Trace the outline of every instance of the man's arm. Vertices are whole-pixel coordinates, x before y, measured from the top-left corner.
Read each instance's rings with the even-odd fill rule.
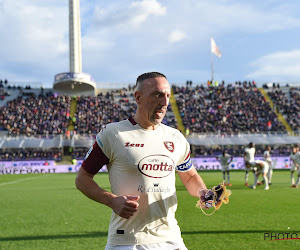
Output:
[[[84,195],[93,200],[109,207],[117,214],[122,217],[127,219],[134,214],[137,210],[139,204],[136,201],[140,198],[137,196],[117,196],[99,187],[97,183],[93,179],[94,175],[89,173],[81,167],[77,175],[75,182],[76,186]]]
[[[206,194],[207,188],[205,184],[200,176],[194,167],[192,167],[192,169],[188,171],[184,172],[180,172],[180,171],[177,172],[182,182],[185,186],[190,195],[194,196],[199,198],[201,189],[202,190],[206,190],[205,192]]]

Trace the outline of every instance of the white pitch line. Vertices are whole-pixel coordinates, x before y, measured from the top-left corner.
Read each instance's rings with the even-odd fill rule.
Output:
[[[37,177],[33,177],[25,178],[13,181],[1,183],[0,182],[0,186],[3,186],[16,183],[23,181],[28,180],[36,179],[41,177],[43,176],[35,176]]]

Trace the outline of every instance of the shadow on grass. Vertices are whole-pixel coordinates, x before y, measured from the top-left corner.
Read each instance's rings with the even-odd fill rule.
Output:
[[[184,234],[188,235],[199,234],[240,234],[263,233],[277,233],[280,231],[276,230],[270,230],[266,229],[264,230],[233,230],[215,231],[184,231],[180,232],[184,235]]]
[[[12,241],[43,240],[55,240],[60,239],[81,238],[92,238],[107,237],[107,232],[88,232],[90,233],[79,234],[75,234],[55,235],[51,235],[29,236],[24,236],[6,237],[0,238],[0,242],[3,241]],[[182,235],[191,235],[212,234],[236,234],[267,233],[278,233],[278,230],[271,230],[265,229],[267,230],[232,230],[216,231],[218,230],[210,231],[181,231]]]
[[[6,237],[0,238],[0,242],[3,241],[17,241],[36,240],[54,240],[61,239],[80,238],[92,238],[103,237],[107,237],[108,232],[91,232],[87,233],[79,234],[74,234],[56,235],[47,235],[29,236],[22,236]]]

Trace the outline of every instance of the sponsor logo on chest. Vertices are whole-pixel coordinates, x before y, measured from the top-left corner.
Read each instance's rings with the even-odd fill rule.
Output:
[[[139,143],[135,143],[127,142],[125,143],[125,147],[144,147],[144,144]]]
[[[171,191],[172,190],[168,187],[159,186],[159,183],[153,183],[153,186],[150,185],[150,186],[139,185],[138,187],[138,191],[142,193],[170,193]]]
[[[152,178],[162,178],[166,177],[174,170],[175,166],[173,159],[168,156],[164,155],[157,154],[155,155],[151,155],[147,156],[140,160],[138,164],[138,168],[141,173],[146,176]]]
[[[164,141],[166,142],[163,142],[166,149],[168,149],[172,154],[174,151],[174,143],[169,141]],[[144,144],[142,143],[136,143],[126,142],[124,145],[124,147],[144,147]]]

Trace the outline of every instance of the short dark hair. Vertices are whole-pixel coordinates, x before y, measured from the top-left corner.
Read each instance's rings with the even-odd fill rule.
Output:
[[[146,72],[148,73],[144,73],[139,76],[138,77],[136,81],[136,86],[138,86],[138,84],[143,82],[143,81],[147,79],[159,77],[163,77],[167,79],[167,77],[163,74],[159,72]]]

